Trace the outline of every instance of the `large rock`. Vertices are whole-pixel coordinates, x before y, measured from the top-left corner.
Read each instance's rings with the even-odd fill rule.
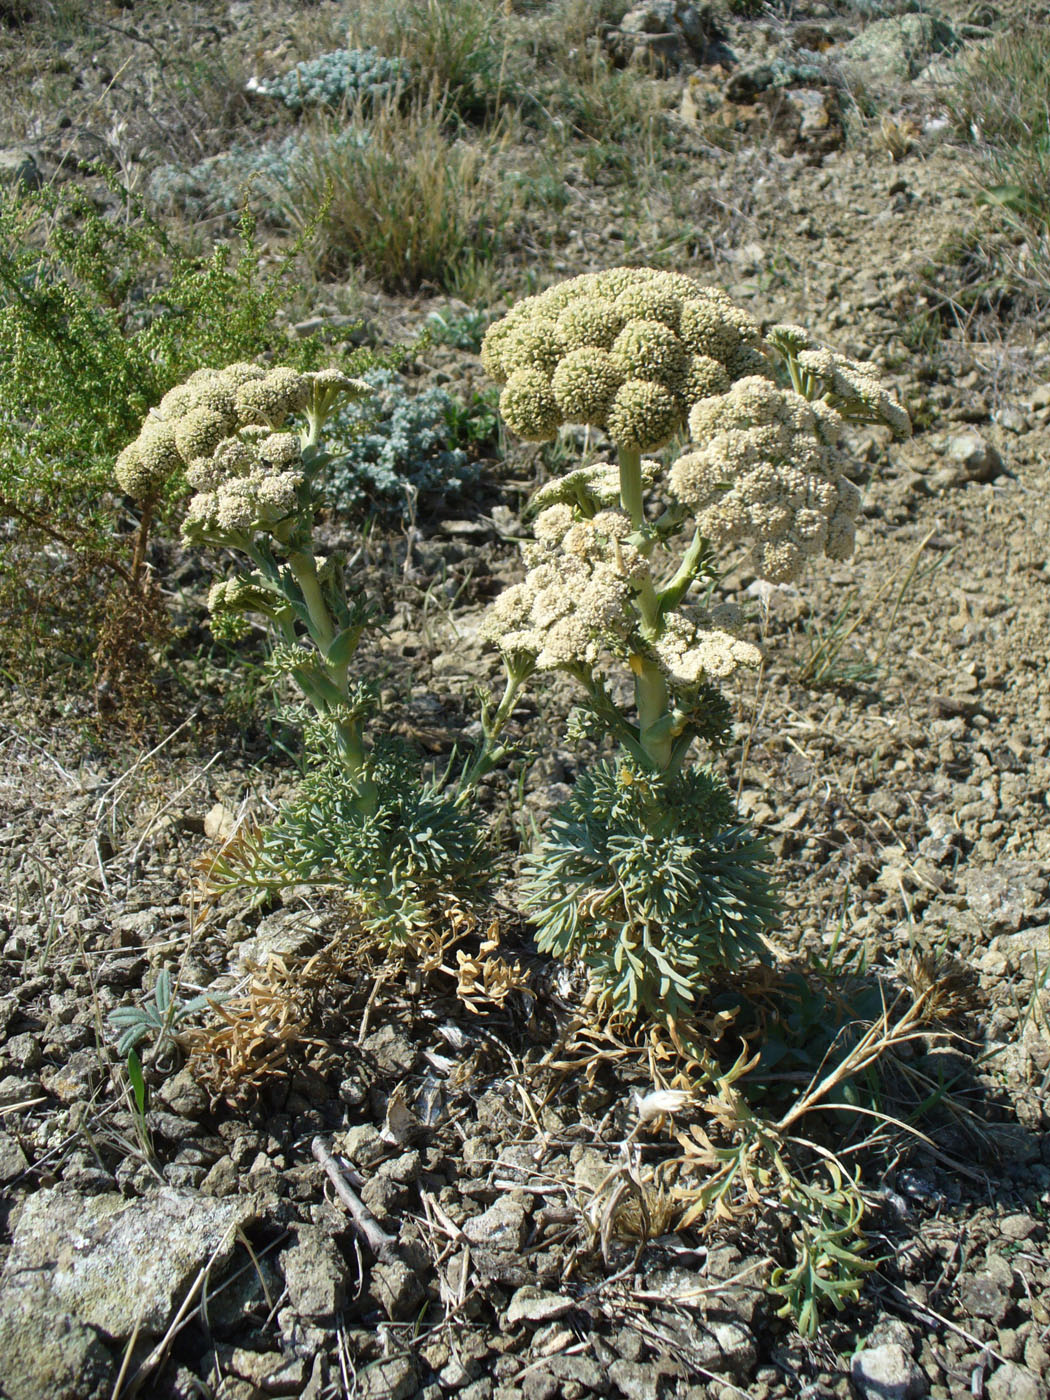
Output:
[[[61,1186],[40,1191],[26,1199],[0,1283],[0,1315],[30,1311],[58,1319],[67,1317],[118,1342],[126,1341],[137,1328],[143,1338],[163,1333],[203,1267],[210,1266],[213,1285],[235,1248],[236,1233],[253,1217],[252,1203],[244,1198],[211,1198],[174,1190],[163,1190],[155,1197],[129,1200],[115,1192],[86,1198]]]
[[[10,1400],[103,1400],[111,1395],[118,1361],[98,1332],[59,1310],[40,1308],[36,1291],[28,1289],[0,1297],[0,1394]]]
[[[618,28],[609,31],[605,38],[606,47],[618,62],[640,66],[662,73],[678,70],[683,64],[700,62],[708,45],[717,34],[707,5],[696,6],[685,0],[647,0],[627,12]]]
[[[959,42],[954,30],[944,20],[928,14],[906,14],[876,21],[844,46],[841,56],[843,64],[855,70],[866,80],[878,83],[912,79],[928,64],[934,55],[954,50]]]
[[[37,189],[43,184],[43,177],[34,152],[25,148],[16,147],[0,149],[0,185],[12,186],[22,191]]]

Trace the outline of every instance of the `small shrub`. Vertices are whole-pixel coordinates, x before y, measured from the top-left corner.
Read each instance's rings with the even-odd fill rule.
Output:
[[[326,206],[320,229],[319,270],[326,275],[340,272],[352,263],[392,292],[412,292],[427,284],[468,298],[479,271],[504,247],[513,201],[501,170],[502,137],[491,132],[482,146],[449,136],[444,108],[421,98],[406,112],[390,98],[376,107],[360,140],[345,134],[337,141],[318,130],[301,145],[275,205],[288,227],[301,229],[305,210],[315,208],[320,191],[326,192]]]
[[[369,399],[349,404],[334,418],[329,431],[329,448],[333,459],[327,470],[327,481],[335,507],[346,512],[359,512],[366,503],[384,509],[403,510],[407,495],[453,495],[476,482],[480,471],[463,446],[456,445],[455,433],[463,434],[462,407],[441,388],[429,388],[415,394],[407,393],[403,378],[387,369],[375,369],[362,376],[374,391]]]
[[[250,80],[249,90],[280,101],[293,112],[300,112],[309,107],[331,107],[351,106],[362,100],[373,101],[384,98],[400,90],[408,79],[407,67],[401,60],[386,58],[373,49],[339,49],[300,63],[279,78]]]

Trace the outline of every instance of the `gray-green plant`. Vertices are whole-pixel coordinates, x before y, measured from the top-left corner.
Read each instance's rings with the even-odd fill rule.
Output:
[[[295,113],[316,106],[336,108],[364,100],[375,100],[400,90],[408,80],[409,70],[401,59],[384,57],[375,49],[340,48],[299,63],[278,78],[249,80],[248,91],[278,100]]]
[[[369,384],[333,368],[308,373],[239,361],[220,370],[201,370],[165,395],[117,460],[115,475],[124,492],[147,503],[174,472],[182,472],[196,493],[189,502],[182,529],[185,543],[222,550],[234,558],[233,572],[213,583],[208,600],[214,627],[227,635],[242,630],[249,615],[265,619],[272,636],[269,671],[277,684],[294,683],[305,703],[296,714],[307,730],[311,760],[302,791],[263,832],[244,839],[215,862],[212,888],[270,890],[281,884],[339,885],[353,895],[367,924],[393,941],[407,941],[430,915],[434,902],[480,883],[480,837],[465,804],[439,784],[422,782],[417,768],[374,732],[375,699],[356,667],[358,647],[379,618],[362,580],[350,584],[342,554],[324,551],[314,535],[318,513],[328,501],[325,474],[329,459],[322,442],[326,424],[340,406],[370,394]]]
[[[533,539],[522,548],[527,576],[495,600],[487,630],[503,654],[507,686],[498,710],[485,716],[487,742],[494,744],[521,688],[536,671],[562,671],[577,681],[592,731],[617,743],[623,756],[586,774],[532,859],[523,887],[541,949],[588,966],[596,998],[609,1011],[675,1021],[690,1010],[712,973],[754,953],[775,909],[762,849],[737,822],[723,781],[688,766],[697,741],[717,748],[726,739],[730,716],[719,685],[739,669],[760,666],[760,650],[743,636],[740,612],[712,599],[719,552],[744,551],[754,573],[773,582],[791,581],[817,554],[843,560],[851,553],[861,494],[849,479],[844,437],[847,422],[883,422],[903,434],[909,422],[869,368],[817,345],[801,327],[780,325],[764,341],[754,320],[720,291],[666,271],[620,268],[575,278],[521,302],[487,332],[482,361],[502,387],[499,410],[510,429],[529,441],[550,441],[564,423],[587,424],[610,439],[617,459],[569,471],[537,492]],[[622,702],[619,675],[632,681],[633,705]],[[679,448],[670,464],[651,455],[673,443]]]
[[[180,1024],[221,998],[221,994],[204,994],[185,1000],[180,1000],[169,969],[165,967],[158,972],[152,999],[139,1004],[115,1008],[107,1015],[110,1026],[119,1033],[116,1045],[118,1052],[128,1060],[129,1073],[137,1098],[141,1097],[144,1105],[145,1092],[137,1049],[147,1041],[151,1043],[151,1055],[161,1060],[175,1048],[177,1031]]]
[[[422,496],[446,498],[458,494],[477,482],[481,467],[460,442],[468,437],[475,419],[450,393],[436,386],[411,393],[402,374],[378,367],[361,376],[371,392],[364,399],[346,404],[331,418],[326,437],[331,460],[326,470],[326,482],[333,504],[343,512],[359,513],[366,504],[387,511],[404,512],[407,500]],[[491,431],[495,426],[486,412]]]

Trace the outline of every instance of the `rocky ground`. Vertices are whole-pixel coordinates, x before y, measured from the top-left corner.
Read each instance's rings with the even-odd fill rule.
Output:
[[[139,751],[101,747],[62,718],[60,705],[12,689],[3,706],[0,824],[0,1170],[4,1264],[0,1290],[0,1392],[17,1400],[129,1395],[259,1400],[263,1396],[524,1400],[590,1397],[826,1397],[1039,1400],[1050,1376],[1050,1143],[1048,1127],[1050,912],[1050,506],[1043,486],[1050,446],[1050,325],[1031,304],[972,317],[943,278],[964,275],[944,250],[981,223],[962,150],[944,135],[944,54],[920,69],[886,28],[812,4],[765,22],[724,16],[718,43],[697,54],[684,20],[623,27],[613,42],[655,54],[670,121],[700,142],[696,179],[718,195],[717,238],[690,244],[677,268],[720,283],[759,317],[803,321],[847,353],[874,359],[899,387],[918,429],[902,447],[867,429],[854,441],[866,503],[854,561],[821,565],[799,590],[759,588],[737,571],[721,587],[752,610],[768,665],[736,691],[737,740],[727,757],[745,815],[777,853],[786,908],[777,948],[786,970],[807,954],[879,988],[941,980],[953,1005],[900,1059],[885,1113],[911,1115],[926,1138],[841,1121],[835,1148],[861,1168],[873,1269],[861,1298],[803,1340],[766,1290],[786,1239],[774,1202],[680,1233],[650,1194],[648,1231],[622,1189],[675,1148],[665,1121],[647,1121],[637,1099],[671,1078],[649,1050],[576,1028],[581,986],[537,958],[507,896],[490,914],[520,985],[500,1002],[477,994],[455,953],[481,960],[477,931],[451,911],[445,936],[414,965],[393,966],[355,934],[351,912],[315,894],[259,910],[201,902],[199,864],[247,815],[262,819],[295,779],[254,728],[238,742],[218,735],[207,704]],[[485,497],[421,522],[414,567],[471,585],[441,606],[402,569],[385,650],[391,715],[436,754],[469,728],[474,687],[499,669],[476,635],[484,599],[518,575],[510,528],[541,460],[516,448]],[[518,713],[518,733],[545,734],[523,773],[496,774],[488,797],[511,842],[566,794],[582,760],[565,738],[563,693],[539,686]],[[878,115],[853,128],[826,86],[766,82],[800,25],[820,31],[806,40],[879,98]],[[107,1016],[117,1006],[155,1007],[163,968],[176,986],[143,1048],[148,1098],[138,1104]],[[624,259],[611,223],[560,243],[551,276]],[[11,129],[9,169],[50,173],[63,161],[62,130]],[[945,7],[940,21],[966,46],[984,42],[991,7]],[[425,371],[451,384],[483,379],[471,353],[440,349]],[[408,323],[428,306],[365,290],[371,317]],[[170,21],[133,8],[112,25],[171,43]],[[207,991],[214,1005],[180,1019],[183,1003]],[[244,31],[245,6],[210,17]],[[709,143],[712,122],[736,134],[724,150]],[[654,204],[648,236],[658,242],[666,210]],[[695,1104],[673,1126],[706,1121]],[[931,317],[949,328],[930,344]]]

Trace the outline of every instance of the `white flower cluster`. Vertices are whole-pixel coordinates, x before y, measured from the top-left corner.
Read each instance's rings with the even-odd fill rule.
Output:
[[[812,402],[791,390],[781,390],[764,378],[751,377],[740,380],[727,393],[695,405],[688,420],[693,441],[700,445],[679,458],[670,468],[669,489],[694,513],[700,532],[717,546],[748,539],[754,544],[754,564],[760,576],[776,583],[795,580],[807,558],[823,553],[836,560],[852,554],[856,519],[861,501],[859,490],[842,474],[846,459],[839,445],[844,423],[839,413],[820,398]]]
[[[480,354],[487,371],[504,386],[499,410],[511,429],[528,440],[550,440],[563,422],[587,423],[603,428],[618,447],[630,451],[651,451],[665,444],[684,422],[691,403],[726,390],[734,379],[761,371],[764,361],[757,349],[761,336],[754,320],[718,289],[703,286],[682,275],[650,269],[619,268],[580,276],[520,302],[487,332]]]
[[[617,565],[617,558],[631,549],[620,542],[630,531],[630,521],[619,512],[607,512],[589,521],[577,521],[570,506],[559,503],[548,508],[536,520],[536,542],[523,550],[529,570],[524,581],[505,590],[496,600],[485,623],[485,633],[509,656],[531,656],[539,669],[558,669],[578,665],[593,666],[608,647],[629,634],[636,620],[631,604],[632,592],[627,573]],[[564,540],[575,532],[572,549],[563,547]]]
[[[169,391],[145,421],[138,437],[121,452],[114,467],[117,482],[126,493],[142,501],[152,498],[175,471],[211,457],[238,429],[255,423],[277,429],[310,401],[315,376],[301,375],[289,369],[266,370],[252,363],[235,363],[222,370],[198,369],[186,382]]]
[[[608,507],[587,518],[566,500],[554,499],[534,521],[534,540],[521,549],[529,571],[523,583],[508,588],[495,602],[484,629],[507,655],[532,657],[539,670],[594,666],[605,652],[646,653],[659,665],[672,683],[688,689],[706,679],[725,678],[740,666],[756,666],[761,658],[757,649],[730,634],[737,617],[724,608],[706,612],[685,607],[663,616],[658,640],[642,638],[634,599],[639,588],[653,584],[650,563],[632,541],[632,523],[624,511]],[[549,485],[543,493],[554,495]]]
[[[727,607],[693,611],[681,608],[665,617],[662,635],[653,645],[654,654],[669,680],[676,686],[691,687],[705,680],[725,679],[740,667],[757,668],[763,657],[758,647],[735,636],[731,629],[737,622],[736,610]]]
[[[790,324],[779,324],[767,331],[767,340],[792,365],[797,366],[797,373],[808,399],[822,398],[845,418],[888,426],[896,438],[907,438],[911,432],[910,420],[905,410],[890,396],[870,364],[854,360],[817,344],[803,327]]]
[[[131,496],[144,501],[154,498],[174,471],[182,469],[197,495],[191,500],[183,532],[187,540],[221,542],[226,536],[272,526],[296,510],[298,489],[302,483],[300,434],[282,430],[292,414],[322,415],[343,395],[368,389],[335,368],[303,374],[281,366],[268,370],[252,363],[235,363],[221,370],[201,369],[167,393],[147,418],[137,439],[122,451],[115,465],[116,482]]]

